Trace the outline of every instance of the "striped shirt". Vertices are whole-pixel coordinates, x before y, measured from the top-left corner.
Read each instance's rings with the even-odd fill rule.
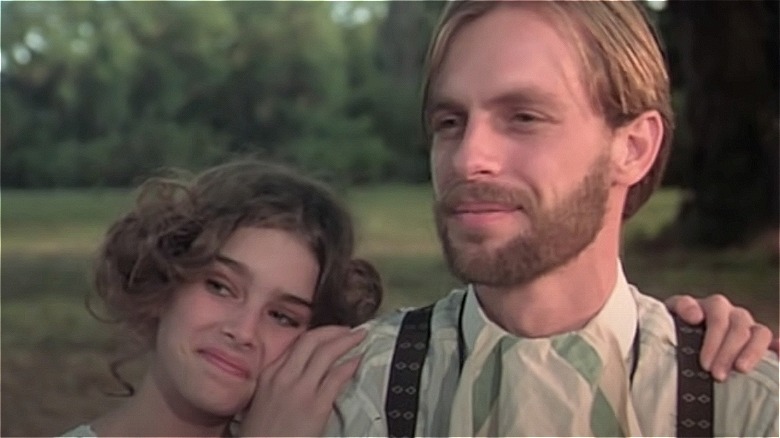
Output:
[[[635,359],[631,346],[639,326],[639,358],[631,384],[629,403],[635,413],[642,436],[674,436],[676,429],[676,396],[677,364],[675,355],[676,337],[673,321],[664,304],[653,298],[642,294],[625,280],[623,273],[619,269],[618,280],[607,302],[593,320],[598,320],[614,335],[628,370]],[[462,329],[468,355],[473,350],[482,330],[496,330],[497,326],[485,316],[471,286],[455,290],[435,304],[432,320],[430,347],[422,374],[416,432],[417,436],[449,436],[452,412],[459,381],[458,332]],[[360,348],[364,355],[355,379],[338,400],[326,432],[330,436],[388,436],[383,412],[390,366],[397,334],[404,311],[399,311],[367,324],[369,335]],[[732,374],[725,383],[716,383],[714,389],[714,431],[717,436],[778,436],[778,366],[776,356],[768,352],[754,370],[746,374]],[[519,435],[538,435],[583,434],[576,426],[589,412],[584,407],[574,404],[565,411],[528,414],[527,409],[515,410],[513,416],[527,415],[528,419]],[[555,372],[541,376],[539,385],[548,389],[561,387],[560,378]],[[555,390],[525,392],[517,397],[554,397]],[[465,305],[461,328],[459,318],[461,305]],[[546,343],[534,341],[540,349],[549,348]],[[503,368],[517,365],[503,361]],[[502,404],[501,410],[513,409]],[[531,349],[528,355],[539,353]]]

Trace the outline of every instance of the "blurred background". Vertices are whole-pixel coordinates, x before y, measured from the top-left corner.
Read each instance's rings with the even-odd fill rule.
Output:
[[[358,220],[360,253],[379,265],[387,289],[384,310],[431,302],[456,285],[442,262],[431,215],[426,141],[421,132],[418,101],[422,64],[429,37],[443,2],[0,2],[2,24],[0,45],[1,121],[2,315],[1,435],[6,436],[56,435],[107,410],[118,401],[103,393],[121,390],[108,373],[108,360],[121,349],[108,327],[90,318],[83,304],[90,287],[91,258],[107,226],[133,202],[132,186],[164,166],[196,170],[245,154],[288,162],[336,186],[350,204]],[[629,278],[646,292],[662,298],[675,293],[701,295],[723,292],[778,334],[778,53],[778,1],[770,0],[696,2],[671,0],[645,3],[664,37],[673,81],[678,130],[664,187],[626,228],[622,257]],[[142,362],[127,369],[129,378],[140,375]]]

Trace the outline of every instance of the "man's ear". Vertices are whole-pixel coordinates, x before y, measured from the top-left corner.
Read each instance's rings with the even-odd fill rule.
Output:
[[[662,118],[659,112],[654,109],[641,114],[628,124],[620,128],[613,144],[612,158],[613,172],[613,182],[623,185],[630,186],[641,180],[647,173],[654,163],[658,154],[663,137],[664,129]]]

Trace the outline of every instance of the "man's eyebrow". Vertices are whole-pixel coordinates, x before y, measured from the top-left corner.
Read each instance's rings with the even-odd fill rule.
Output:
[[[222,254],[217,254],[215,258],[220,263],[224,265],[248,281],[252,279],[253,275],[247,266],[239,261],[226,256]],[[313,303],[310,301],[300,297],[299,295],[283,289],[277,288],[272,292],[277,295],[280,300],[294,304],[301,305],[309,308],[313,308]]]
[[[490,99],[489,104],[498,106],[530,104],[541,105],[549,107],[552,109],[557,109],[563,106],[559,98],[552,93],[540,89],[535,87],[522,87],[502,93]]]
[[[454,111],[459,110],[463,107],[456,100],[433,94],[427,103],[425,111],[426,115],[429,115],[437,111]]]
[[[539,87],[528,87],[514,88],[498,94],[488,100],[488,105],[493,106],[532,105],[541,105],[549,108],[553,110],[561,109],[564,103],[554,94],[538,88]],[[455,99],[433,93],[430,98],[425,111],[426,118],[431,116],[434,112],[441,111],[462,111],[464,106]]]

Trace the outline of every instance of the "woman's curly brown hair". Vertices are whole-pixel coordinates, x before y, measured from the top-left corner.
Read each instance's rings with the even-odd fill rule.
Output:
[[[381,302],[382,290],[379,275],[369,262],[353,258],[354,240],[352,219],[346,208],[326,186],[281,166],[248,159],[214,167],[193,178],[152,178],[143,183],[134,208],[110,227],[98,254],[95,269],[95,292],[101,300],[109,321],[123,325],[130,335],[147,347],[153,345],[161,312],[179,287],[197,276],[214,261],[218,251],[237,228],[243,226],[279,229],[299,236],[309,245],[321,268],[314,296],[312,326],[328,324],[357,325],[374,316]]]

